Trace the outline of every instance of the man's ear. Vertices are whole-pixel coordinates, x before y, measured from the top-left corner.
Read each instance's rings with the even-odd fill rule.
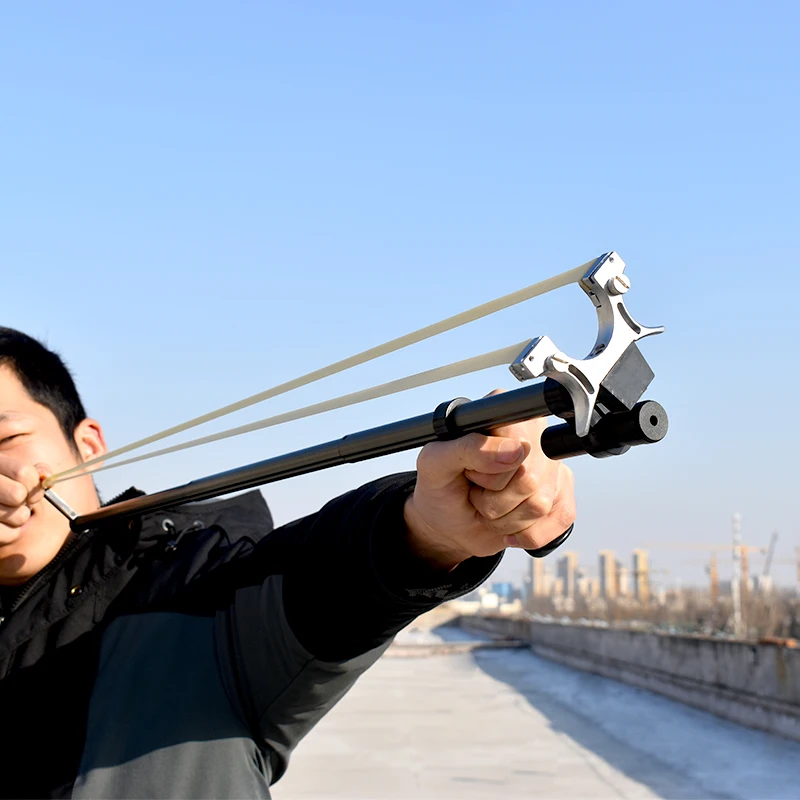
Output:
[[[79,423],[75,430],[74,438],[77,449],[83,462],[99,457],[108,452],[102,428],[100,424],[95,420],[88,418]]]

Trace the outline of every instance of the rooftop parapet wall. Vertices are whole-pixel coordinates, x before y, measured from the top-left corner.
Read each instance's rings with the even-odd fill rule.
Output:
[[[800,650],[772,643],[745,642],[711,638],[591,627],[571,624],[549,623],[486,617],[461,617],[463,628],[503,637],[514,636],[528,640],[535,654],[584,670],[620,680],[667,696],[742,724],[780,734],[800,742]]]

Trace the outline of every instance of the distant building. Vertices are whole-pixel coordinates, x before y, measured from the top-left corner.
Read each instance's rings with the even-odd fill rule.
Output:
[[[501,600],[503,602],[510,602],[514,599],[514,588],[511,582],[505,581],[503,582],[495,582],[492,584],[491,591],[497,595]]]
[[[531,558],[531,594],[533,598],[546,597],[549,593],[546,581],[544,560],[540,558]]]
[[[599,572],[600,592],[603,598],[608,599],[616,598],[617,592],[617,586],[616,563],[613,551],[605,550],[599,552]]]
[[[566,552],[562,558],[557,562],[557,578],[563,581],[564,592],[564,596],[569,599],[574,599],[576,595],[576,586],[578,567],[578,554],[575,552]]]
[[[599,581],[595,578],[590,577],[582,574],[578,578],[576,584],[576,589],[578,596],[588,599],[594,599],[600,596],[600,590]]]
[[[518,614],[523,611],[523,606],[520,599],[516,597],[513,601],[500,603],[499,610],[501,614]]]
[[[646,550],[638,549],[633,551],[633,570],[634,592],[636,599],[641,603],[646,604],[649,600],[650,593],[649,580],[648,554]]]
[[[552,572],[548,569],[545,569],[543,575],[543,584],[544,596],[550,596],[555,593],[554,584],[554,580]]]
[[[630,597],[630,571],[621,562],[617,561],[616,564],[616,583],[617,595],[620,597]]]

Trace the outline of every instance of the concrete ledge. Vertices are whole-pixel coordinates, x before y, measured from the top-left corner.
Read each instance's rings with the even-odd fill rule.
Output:
[[[464,616],[459,617],[458,624],[465,630],[483,634],[493,639],[501,638],[522,640],[531,643],[531,623],[527,620],[497,616]]]
[[[800,742],[800,651],[777,643],[745,642],[614,629],[594,628],[570,624],[547,623],[505,618],[461,617],[460,623],[466,630],[479,631],[491,636],[514,637],[528,641],[535,654],[575,668],[612,678],[655,692],[746,726],[769,731]]]
[[[611,678],[651,691],[749,727],[769,731],[800,742],[800,709],[781,702],[751,696],[719,686],[714,686],[629,663],[608,659],[587,658],[586,655],[534,644],[531,648],[535,654],[574,668]]]
[[[428,644],[393,644],[386,650],[385,657],[418,657],[459,654],[468,653],[476,650],[519,649],[530,649],[529,643],[519,640],[496,640],[494,641],[454,642],[448,642]]]

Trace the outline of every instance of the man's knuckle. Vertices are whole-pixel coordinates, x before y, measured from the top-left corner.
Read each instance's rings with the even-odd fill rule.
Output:
[[[19,482],[25,466],[17,462],[13,462],[6,465],[4,472],[5,476],[9,478],[10,480]]]
[[[495,504],[492,497],[487,490],[476,486],[470,493],[470,501],[479,514],[486,520],[492,520],[496,518],[495,509]]]
[[[476,433],[472,433],[458,439],[459,451],[458,451],[463,463],[468,463],[475,459],[476,454],[484,453],[488,445],[489,437],[484,436]]]
[[[418,471],[423,472],[427,471],[438,460],[442,458],[442,443],[438,442],[433,442],[425,445],[418,454],[417,461],[417,467]]]
[[[538,492],[531,495],[526,501],[526,505],[528,510],[534,517],[539,518],[545,517],[549,515],[553,508],[553,497],[543,492]]]
[[[481,513],[485,518],[492,522],[495,522],[500,519],[503,515],[495,503],[487,502],[482,503]]]
[[[30,517],[30,509],[25,506],[14,509],[8,513],[5,514],[2,519],[3,524],[16,528],[20,527],[26,523]]]
[[[516,470],[515,481],[519,491],[527,496],[533,496],[539,491],[541,484],[538,474],[528,464],[524,463]]]
[[[9,505],[17,507],[24,504],[28,496],[28,492],[26,488],[22,483],[15,481],[9,485],[4,493],[7,499]]]
[[[21,485],[24,490],[27,486],[33,488],[39,479],[38,473],[34,467],[26,464],[16,464],[11,469],[8,475],[11,479]]]

